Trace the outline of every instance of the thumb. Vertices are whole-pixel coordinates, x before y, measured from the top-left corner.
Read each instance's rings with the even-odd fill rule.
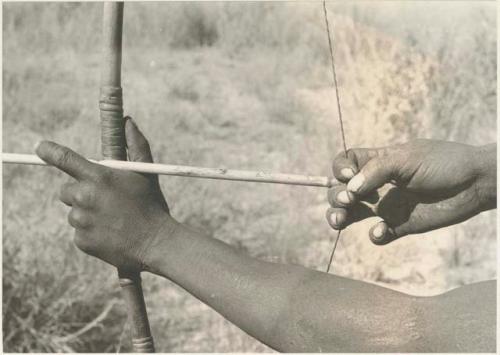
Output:
[[[150,146],[147,140],[139,129],[131,117],[126,117],[125,129],[126,141],[127,142],[129,159],[130,161],[152,163],[153,161]]]
[[[392,159],[386,155],[381,157],[377,157],[372,159],[365,164],[358,174],[357,174],[347,183],[347,190],[359,196],[365,195],[379,188],[385,184],[391,181],[395,172],[395,166]]]
[[[401,236],[396,236],[393,229],[389,227],[386,221],[381,220],[370,228],[369,233],[370,240],[377,245],[384,245],[389,243],[399,238]]]

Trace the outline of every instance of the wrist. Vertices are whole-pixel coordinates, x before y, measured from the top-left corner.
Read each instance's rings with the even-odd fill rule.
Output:
[[[497,184],[497,169],[496,144],[490,144],[474,148],[473,161],[476,178],[475,185],[476,194],[478,198],[481,211],[489,210],[495,208],[496,208]]]
[[[165,253],[168,249],[167,245],[169,240],[173,237],[180,225],[174,218],[167,214],[162,219],[158,225],[157,229],[149,239],[147,244],[144,249],[143,255],[141,259],[141,267],[143,271],[154,272],[156,268],[155,263],[158,259],[159,254],[165,257]]]

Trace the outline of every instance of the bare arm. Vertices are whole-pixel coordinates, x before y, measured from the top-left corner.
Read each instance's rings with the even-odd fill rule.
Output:
[[[469,351],[478,352],[495,350],[495,282],[482,283],[461,288],[439,296],[422,298],[411,296],[374,285],[307,269],[299,266],[270,263],[251,258],[228,245],[179,224],[173,233],[164,238],[160,234],[153,244],[151,258],[146,262],[150,271],[168,278],[182,287],[249,334],[274,349],[285,352],[448,352]]]
[[[438,296],[420,299],[425,308],[421,311],[425,314],[426,323],[421,336],[431,339],[432,352],[496,352],[496,281],[486,281],[461,287]]]
[[[75,243],[80,249],[121,269],[135,271],[147,270],[168,278],[211,307],[250,335],[277,350],[299,352],[338,351],[342,352],[465,351],[494,351],[495,309],[494,283],[473,285],[439,296],[428,298],[418,298],[366,283],[334,276],[297,266],[269,263],[254,259],[224,243],[195,231],[175,221],[170,215],[168,205],[161,192],[157,176],[118,171],[91,163],[69,149],[53,143],[45,142],[36,149],[41,158],[75,178],[75,182],[65,185],[61,191],[61,201],[72,207],[68,220],[75,229]],[[148,143],[130,119],[126,125],[128,152],[130,160],[152,162]]]

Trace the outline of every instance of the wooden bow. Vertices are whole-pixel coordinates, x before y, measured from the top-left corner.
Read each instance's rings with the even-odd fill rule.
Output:
[[[102,152],[105,159],[122,160],[127,160],[125,132],[125,121],[123,117],[123,107],[121,79],[122,35],[124,2],[105,2],[103,14],[103,52],[101,72],[101,83],[99,104],[102,130]],[[118,270],[119,281],[128,310],[128,314],[132,327],[134,351],[143,353],[148,352],[154,352],[154,345],[149,325],[147,313],[142,290],[140,274]]]

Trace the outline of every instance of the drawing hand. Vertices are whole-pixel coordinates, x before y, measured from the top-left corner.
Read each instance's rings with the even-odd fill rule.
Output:
[[[333,171],[336,178],[343,183],[330,189],[328,195],[331,206],[327,212],[327,219],[332,228],[339,229],[371,216],[379,216],[383,220],[370,227],[369,236],[373,243],[381,245],[410,234],[421,233],[461,222],[485,210],[496,206],[496,158],[491,146],[477,147],[456,143],[431,140],[417,140],[401,145],[371,149],[350,149],[347,157],[342,153],[337,156],[333,163]]]

